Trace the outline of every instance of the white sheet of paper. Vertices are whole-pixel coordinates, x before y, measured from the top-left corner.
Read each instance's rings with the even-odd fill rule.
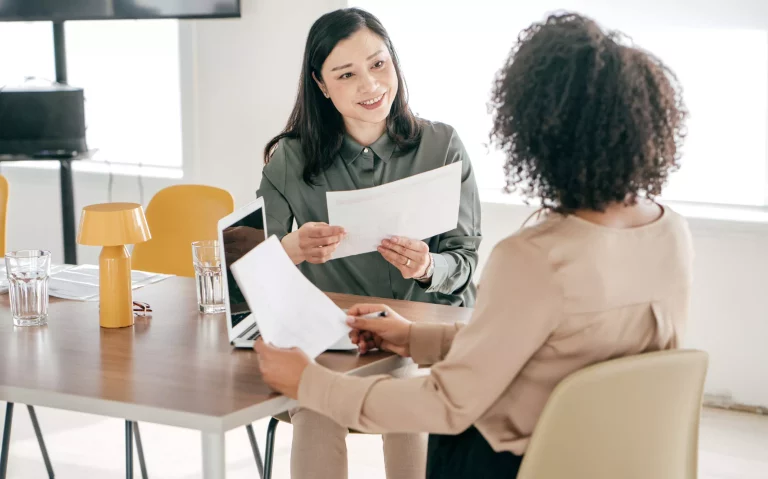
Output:
[[[297,347],[313,359],[330,347],[351,330],[346,323],[346,314],[304,276],[292,262],[275,235],[271,237],[250,251],[232,265],[231,270],[255,318],[261,334],[267,343],[283,348]]]
[[[457,162],[449,165],[376,187],[357,190],[327,193],[329,224],[343,227],[348,234],[336,250],[333,259],[376,251],[382,240],[396,235],[421,240],[455,229],[458,223],[460,200],[462,163]]]

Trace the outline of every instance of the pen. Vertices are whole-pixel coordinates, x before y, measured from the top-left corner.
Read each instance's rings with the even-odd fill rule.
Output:
[[[381,311],[379,312],[371,313],[361,316],[358,317],[361,319],[374,319],[387,316],[387,312],[385,311]]]

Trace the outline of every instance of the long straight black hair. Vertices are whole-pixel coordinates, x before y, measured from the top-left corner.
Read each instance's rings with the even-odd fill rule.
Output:
[[[368,28],[382,39],[389,50],[398,79],[398,90],[386,121],[387,132],[401,154],[414,148],[421,142],[422,122],[413,114],[408,105],[406,85],[401,72],[397,55],[386,30],[375,16],[363,10],[355,8],[347,8],[334,11],[320,17],[311,27],[306,43],[296,102],[286,126],[281,133],[268,142],[264,150],[264,160],[267,164],[276,145],[282,138],[295,138],[300,140],[305,160],[303,179],[307,184],[313,185],[315,178],[331,166],[343,143],[344,127],[342,116],[330,100],[324,97],[313,79],[313,74],[322,81],[321,69],[326,59],[338,43],[363,28]]]

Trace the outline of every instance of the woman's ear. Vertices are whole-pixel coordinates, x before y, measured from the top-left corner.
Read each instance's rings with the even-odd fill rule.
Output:
[[[317,84],[319,88],[323,94],[326,98],[329,98],[329,95],[325,86],[323,82],[319,79],[317,77],[313,71],[312,73],[312,77]]]

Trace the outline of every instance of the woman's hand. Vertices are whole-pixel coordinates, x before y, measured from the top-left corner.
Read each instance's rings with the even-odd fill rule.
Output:
[[[282,243],[284,248],[296,265],[304,261],[314,264],[322,264],[330,260],[335,250],[346,235],[345,231],[342,227],[332,226],[325,223],[315,222],[308,222],[303,225],[296,231],[291,233],[283,238]]]
[[[376,348],[392,352],[403,357],[410,357],[410,333],[411,323],[387,306],[378,304],[359,304],[349,309],[347,323],[353,329],[349,334],[350,340],[357,345],[360,354],[364,354],[371,350]],[[365,315],[384,312],[385,316],[372,319],[360,318]]]
[[[389,239],[383,240],[378,250],[386,260],[395,266],[401,273],[405,279],[418,278],[422,278],[425,274],[431,262],[430,254],[428,245],[422,241],[395,236]]]
[[[264,382],[276,391],[292,399],[298,399],[298,390],[302,374],[311,361],[299,348],[283,349],[274,347],[263,342],[262,338],[258,338],[254,344],[254,350],[258,353],[259,366]]]

